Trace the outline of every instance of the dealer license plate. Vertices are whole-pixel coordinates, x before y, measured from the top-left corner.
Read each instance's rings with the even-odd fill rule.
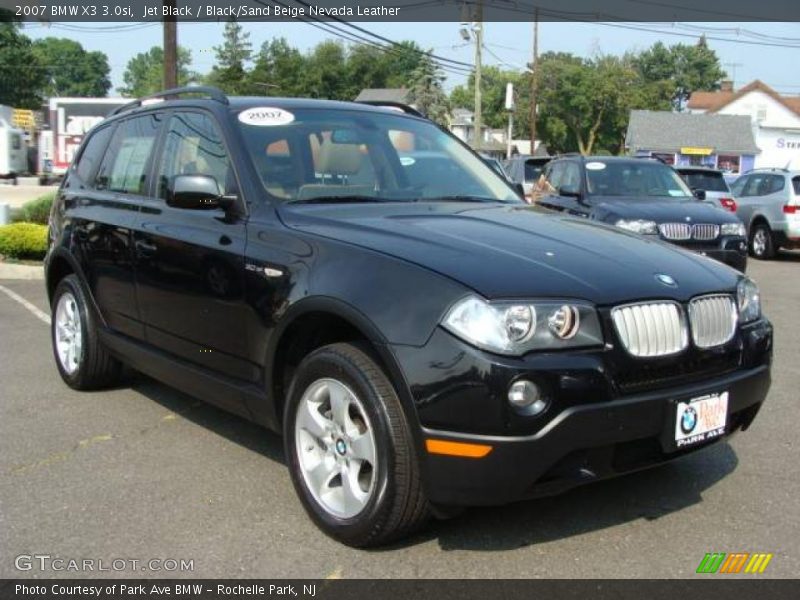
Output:
[[[684,448],[696,444],[711,440],[724,434],[727,420],[729,392],[725,392],[718,394],[711,394],[692,399],[687,402],[681,402],[677,404],[677,409],[675,427],[675,441],[677,448]]]

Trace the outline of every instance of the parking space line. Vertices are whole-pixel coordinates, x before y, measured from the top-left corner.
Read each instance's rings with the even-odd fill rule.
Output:
[[[35,316],[49,326],[51,322],[51,319],[49,315],[21,296],[13,291],[1,285],[0,286],[0,291],[23,306]]]

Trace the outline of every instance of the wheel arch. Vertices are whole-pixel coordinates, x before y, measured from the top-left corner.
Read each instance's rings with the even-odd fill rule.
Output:
[[[58,284],[62,279],[68,275],[72,274],[76,275],[95,315],[104,326],[106,324],[102,314],[99,309],[92,291],[87,283],[85,275],[80,265],[77,261],[69,252],[62,248],[55,248],[51,252],[46,264],[45,277],[45,281],[49,303],[52,303],[53,295]]]
[[[347,303],[331,297],[311,297],[299,301],[291,307],[271,336],[272,341],[268,347],[265,365],[265,382],[269,400],[267,421],[274,421],[275,428],[280,428],[283,420],[283,411],[293,370],[302,358],[315,349],[327,344],[341,342],[354,342],[362,344],[386,374],[395,389],[410,427],[416,449],[419,453],[423,445],[421,430],[414,402],[402,371],[384,336],[377,327],[366,315]]]

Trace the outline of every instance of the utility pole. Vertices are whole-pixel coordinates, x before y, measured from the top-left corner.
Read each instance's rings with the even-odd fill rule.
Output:
[[[475,75],[474,79],[475,95],[474,103],[475,102],[473,123],[474,127],[474,150],[478,150],[482,141],[482,97],[481,90],[482,58],[483,34],[483,0],[479,0],[476,7],[474,33],[475,31]]]
[[[538,7],[534,12],[533,35],[533,51],[531,67],[531,81],[530,114],[529,120],[530,122],[530,142],[531,144],[530,153],[534,155],[536,136],[537,104],[538,80],[538,67],[537,63],[538,59]]]
[[[731,78],[731,84],[733,89],[735,90],[736,77],[736,73],[737,67],[744,66],[743,63],[735,62],[725,62],[724,66],[732,68]]]
[[[164,66],[163,79],[164,89],[169,89],[176,88],[178,84],[177,35],[177,17],[173,16],[165,16],[163,23],[163,48]],[[176,0],[163,0],[163,6],[171,10],[166,14],[174,15],[176,7]]]

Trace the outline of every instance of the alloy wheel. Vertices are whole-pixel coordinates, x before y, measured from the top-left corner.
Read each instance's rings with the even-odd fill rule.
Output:
[[[305,485],[317,503],[332,516],[343,519],[353,518],[366,507],[375,490],[377,478],[376,444],[373,429],[362,402],[353,391],[340,381],[328,377],[316,381],[307,388],[299,402],[294,425],[296,453]]]
[[[759,256],[763,256],[766,251],[768,241],[767,240],[767,232],[763,228],[759,228],[754,232],[752,244],[753,251],[754,255]]]
[[[82,358],[83,335],[80,315],[77,302],[72,293],[66,292],[59,297],[55,317],[55,337],[57,356],[62,367],[67,374],[72,375],[79,368]]]

